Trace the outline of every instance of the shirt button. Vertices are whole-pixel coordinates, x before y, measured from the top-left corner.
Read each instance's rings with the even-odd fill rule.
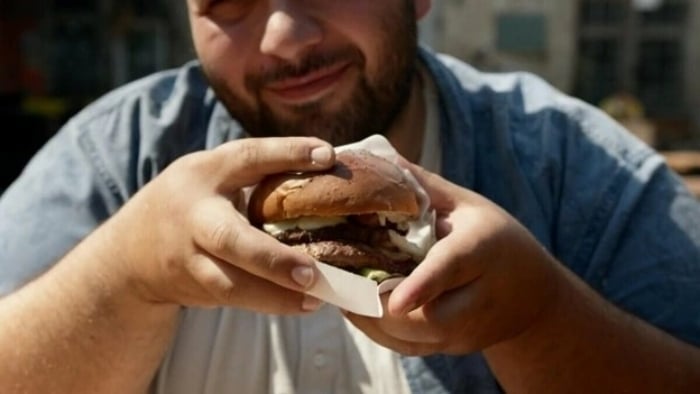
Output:
[[[319,368],[323,368],[327,363],[327,359],[325,355],[323,353],[319,352],[314,355],[313,360],[315,367]]]

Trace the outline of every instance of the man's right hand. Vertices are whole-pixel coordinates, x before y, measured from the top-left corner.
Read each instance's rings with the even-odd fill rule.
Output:
[[[243,188],[254,185],[267,175],[278,172],[320,170],[330,167],[334,161],[333,148],[328,144],[315,138],[267,138],[232,141],[212,150],[194,153],[178,159],[141,190],[115,215],[101,229],[104,251],[120,258],[110,262],[119,265],[111,273],[123,276],[136,292],[138,297],[151,302],[200,307],[231,306],[268,313],[287,314],[316,310],[319,301],[303,293],[315,280],[314,262],[311,258],[280,243],[268,235],[250,226],[244,214],[235,209],[243,195]]]

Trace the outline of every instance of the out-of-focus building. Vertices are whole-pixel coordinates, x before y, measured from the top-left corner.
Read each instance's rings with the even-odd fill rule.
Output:
[[[24,0],[20,1],[4,1],[0,3],[0,55],[0,93],[20,91],[26,96],[56,96],[71,99],[79,97],[88,99],[109,89],[159,69],[167,67],[191,57],[189,32],[183,3],[175,6],[164,0],[143,1],[131,0]]]
[[[20,1],[0,1],[0,120],[3,132],[14,135],[11,140],[5,139],[0,150],[0,191],[17,175],[28,159],[74,112],[110,89],[154,71],[179,64],[192,57],[185,3],[180,1],[175,5],[169,0],[24,0]]]
[[[554,85],[595,105],[599,105],[608,99],[625,95],[635,96],[643,106],[644,113],[654,134],[650,141],[660,149],[700,148],[700,79],[697,74],[700,67],[700,2],[693,0],[477,0],[435,1],[434,20],[425,30],[430,30],[430,42],[438,49],[466,60],[482,70],[527,70],[542,76]]]
[[[700,198],[700,76],[700,0],[455,0],[451,1],[435,1],[433,13],[422,25],[424,40],[438,50],[454,55],[485,71],[530,71],[543,77],[555,86],[605,110],[639,138],[662,151],[672,168],[681,174],[692,191]]]
[[[700,198],[700,151],[696,150],[682,150],[678,150],[664,151],[663,153],[669,166],[682,177],[690,190],[694,195]]]

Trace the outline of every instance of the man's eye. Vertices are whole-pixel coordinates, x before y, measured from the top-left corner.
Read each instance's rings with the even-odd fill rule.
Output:
[[[257,1],[258,0],[210,0],[207,6],[207,13],[213,18],[224,20],[234,20],[239,19],[246,15]]]

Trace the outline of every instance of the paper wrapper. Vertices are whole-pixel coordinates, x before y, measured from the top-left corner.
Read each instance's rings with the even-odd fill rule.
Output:
[[[373,317],[381,317],[383,313],[380,295],[395,288],[404,279],[399,277],[387,279],[379,285],[374,281],[324,263],[318,262],[318,269],[321,274],[315,285],[308,293],[326,302],[353,313]],[[406,176],[418,192],[420,208],[420,215],[419,219],[411,223],[409,231],[406,237],[409,242],[420,246],[422,250],[427,250],[435,242],[434,225],[435,217],[433,211],[429,209],[430,203],[427,193],[407,169],[403,169]],[[394,163],[398,163],[399,154],[382,135],[373,135],[359,142],[335,148],[337,152],[356,149],[365,149]]]

